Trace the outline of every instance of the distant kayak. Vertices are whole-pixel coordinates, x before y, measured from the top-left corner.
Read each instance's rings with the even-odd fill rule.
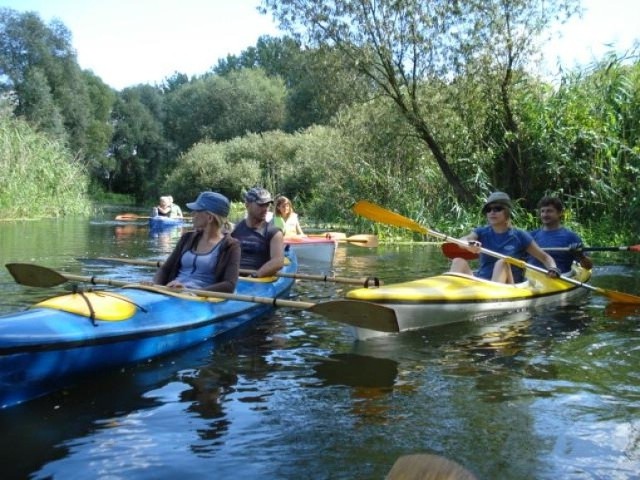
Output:
[[[186,223],[184,218],[175,218],[161,216],[149,217],[149,227],[156,230],[173,227],[182,226]]]

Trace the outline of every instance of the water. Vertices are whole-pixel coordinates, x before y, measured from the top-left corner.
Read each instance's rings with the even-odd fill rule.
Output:
[[[581,304],[564,308],[512,314],[477,323],[468,322],[354,343],[341,326],[303,311],[280,309],[273,316],[225,338],[206,343],[182,353],[103,374],[27,404],[0,411],[0,450],[3,478],[173,479],[181,475],[193,478],[282,479],[383,479],[398,455],[420,452],[440,454],[457,461],[483,479],[640,479],[640,348],[637,341],[640,321],[638,309],[613,308],[601,295],[587,295]],[[96,219],[0,223],[1,262],[26,261],[81,274],[130,279],[150,278],[152,272],[142,267],[86,265],[77,257],[120,256],[149,259],[164,258],[181,232],[152,235],[141,221],[135,228],[110,221],[111,214]],[[339,248],[335,269],[338,276],[376,276],[390,282],[438,273],[448,265],[434,245],[396,246],[384,245],[372,250],[345,244]],[[593,285],[640,295],[637,253],[598,254]],[[0,313],[16,311],[63,288],[45,290],[18,286],[4,269],[0,272]],[[298,281],[294,292],[299,300],[340,298],[350,286]],[[306,266],[303,273],[321,273],[318,266]]]

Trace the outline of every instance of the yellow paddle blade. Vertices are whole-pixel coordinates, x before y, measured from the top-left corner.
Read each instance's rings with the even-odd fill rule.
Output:
[[[352,207],[352,211],[356,214],[377,222],[386,224],[402,228],[406,228],[419,233],[426,234],[430,231],[416,222],[399,214],[390,211],[370,202],[364,200],[360,200]]]
[[[592,287],[595,291],[609,298],[613,303],[626,304],[631,304],[640,305],[640,297],[631,294],[600,288],[602,287]]]

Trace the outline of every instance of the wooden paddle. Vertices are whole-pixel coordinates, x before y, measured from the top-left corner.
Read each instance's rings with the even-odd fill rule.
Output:
[[[372,248],[377,247],[379,243],[377,235],[365,234],[358,234],[347,237],[346,234],[338,232],[328,232],[324,234],[314,234],[308,235],[309,237],[320,238],[328,238],[336,241],[340,243],[351,243],[358,246]]]
[[[278,277],[291,278],[305,280],[319,281],[357,285],[365,288],[382,285],[382,281],[375,277],[357,278],[340,277],[324,275],[316,275],[293,273],[278,272],[274,276]],[[93,258],[78,258],[78,260],[84,263],[93,263],[97,262],[101,263],[126,264],[153,267],[158,267],[162,266],[164,262],[159,260],[155,261],[141,260],[125,258],[100,257]],[[247,275],[251,275],[255,270],[240,269],[240,274]]]
[[[362,328],[385,332],[398,332],[399,328],[395,313],[393,309],[378,305],[370,302],[350,300],[340,300],[315,303],[289,300],[277,298],[246,295],[190,289],[178,289],[155,285],[154,287],[169,292],[190,293],[201,297],[216,298],[266,304],[275,307],[285,307],[303,309],[323,316],[331,320]],[[20,263],[11,263],[5,265],[17,283],[28,286],[49,288],[71,281],[106,285],[118,287],[144,287],[145,285],[110,279],[75,275],[54,270],[39,265]]]
[[[382,207],[367,201],[359,201],[353,206],[352,210],[357,214],[374,221],[394,226],[408,229],[419,233],[432,235],[445,241],[455,243],[461,246],[469,246],[466,241],[451,237],[425,227],[414,221],[397,213],[387,210]],[[614,302],[619,303],[636,304],[640,304],[640,297],[622,292],[619,292],[589,285],[561,274],[558,278],[567,282],[593,291],[607,297]],[[480,248],[481,252],[494,257],[502,259],[520,268],[532,270],[546,274],[546,270],[517,259],[484,248]]]
[[[117,221],[125,221],[136,220],[149,219],[153,217],[148,216],[143,216],[132,213],[123,213],[125,214],[120,214],[115,217],[116,222]]]

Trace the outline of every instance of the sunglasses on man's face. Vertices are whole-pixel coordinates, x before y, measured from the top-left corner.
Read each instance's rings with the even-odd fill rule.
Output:
[[[491,212],[502,212],[505,208],[504,206],[498,205],[490,205],[484,208],[484,212],[485,214]]]

